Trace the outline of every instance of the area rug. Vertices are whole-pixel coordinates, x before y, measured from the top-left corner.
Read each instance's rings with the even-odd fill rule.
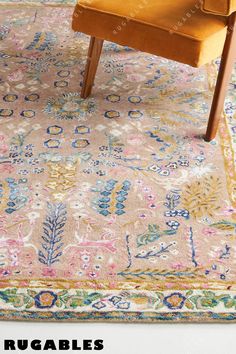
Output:
[[[71,6],[75,6],[75,5],[77,1],[75,0],[0,0],[0,7],[1,5],[6,6],[12,6],[10,5],[16,6],[20,6],[24,5],[29,6],[35,6],[33,7],[40,6],[63,6],[67,6],[65,7]]]
[[[212,95],[211,87],[216,75],[205,68],[197,69],[106,42],[97,74],[96,84],[91,98],[82,101],[79,94],[89,38],[71,31],[72,8],[31,7],[1,8],[0,95],[0,319],[147,322],[208,322],[231,322],[236,320],[236,185],[235,172],[236,126],[235,119],[236,93],[235,74],[230,88],[219,135],[211,144],[203,140]]]

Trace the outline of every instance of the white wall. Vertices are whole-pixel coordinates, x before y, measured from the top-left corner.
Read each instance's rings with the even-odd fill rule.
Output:
[[[72,324],[60,323],[0,322],[0,353],[10,353],[12,352],[3,350],[3,339],[96,339],[100,338],[104,340],[105,349],[101,351],[45,351],[45,353],[91,353],[114,354],[236,354],[236,324],[231,324],[222,325],[214,324],[208,325],[200,324],[196,325],[184,324],[157,324],[153,325],[129,324],[94,324],[70,323]],[[16,351],[11,353],[40,353],[43,351]]]

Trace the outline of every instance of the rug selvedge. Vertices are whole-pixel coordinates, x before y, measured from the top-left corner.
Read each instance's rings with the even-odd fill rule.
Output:
[[[236,297],[235,237],[236,221],[234,138],[233,120],[234,114],[234,96],[230,94],[225,117],[220,130],[220,139],[208,145],[203,141],[201,135],[205,128],[209,98],[204,70],[198,71],[172,62],[138,53],[107,43],[98,76],[96,94],[86,102],[80,99],[77,86],[78,64],[82,69],[88,41],[82,37],[63,34],[63,25],[51,29],[58,15],[51,9],[31,10],[22,23],[19,13],[14,19],[14,10],[7,9],[8,20],[4,17],[2,63],[10,67],[0,88],[3,92],[0,110],[1,165],[0,218],[0,319],[141,321],[235,321]],[[14,29],[23,30],[28,25],[28,35],[23,46],[18,40]],[[60,12],[65,21],[70,15],[70,10],[65,9]],[[192,81],[199,84],[199,88],[191,91]],[[42,33],[38,21],[44,21],[45,29]],[[128,96],[120,95],[121,84]],[[63,50],[54,48],[59,42]],[[9,50],[7,45],[11,39],[12,43]],[[82,59],[77,58],[78,48]]]

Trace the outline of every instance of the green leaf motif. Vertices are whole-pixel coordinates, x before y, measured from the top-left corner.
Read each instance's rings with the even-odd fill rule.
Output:
[[[236,231],[236,223],[224,220],[221,221],[210,225],[210,226],[216,228],[220,230],[227,231]]]
[[[152,243],[156,241],[161,237],[167,235],[175,235],[177,231],[169,229],[170,230],[165,230],[161,231],[159,226],[154,224],[150,224],[149,223],[147,232],[144,233],[137,236],[137,245],[138,247],[148,245],[146,244]]]

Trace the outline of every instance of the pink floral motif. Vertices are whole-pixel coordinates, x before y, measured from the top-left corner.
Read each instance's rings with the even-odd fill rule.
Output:
[[[132,73],[134,74],[131,74],[127,75],[127,80],[131,82],[141,82],[145,80],[147,78],[143,75],[139,74]]]
[[[214,236],[218,233],[217,232],[215,229],[211,228],[204,228],[203,230],[203,234],[206,236]]]
[[[0,154],[5,154],[8,150],[8,146],[5,141],[5,139],[6,139],[4,135],[0,135]]]
[[[0,173],[9,173],[9,174],[13,173],[15,169],[14,166],[13,167],[11,163],[6,163],[1,165],[0,166]]]
[[[131,134],[128,139],[127,143],[131,145],[138,146],[143,144],[144,140],[144,139],[143,135],[139,134],[133,134],[133,135]]]
[[[90,277],[88,278],[94,279],[98,277],[99,275],[99,273],[94,271],[90,271],[86,274]]]
[[[222,210],[222,214],[226,216],[230,216],[235,213],[236,213],[236,208],[232,207],[233,206],[230,206],[226,207],[226,208]]]
[[[8,80],[11,81],[21,81],[23,78],[24,77],[24,73],[22,69],[18,69],[14,71],[8,75]]]
[[[52,268],[48,267],[44,268],[42,271],[42,275],[45,277],[55,277],[56,275],[56,270]]]

